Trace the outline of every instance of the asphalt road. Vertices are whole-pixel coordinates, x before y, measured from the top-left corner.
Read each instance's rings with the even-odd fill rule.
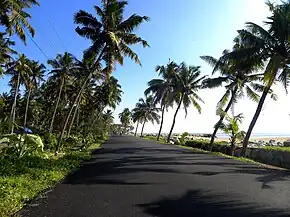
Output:
[[[38,217],[127,217],[137,216],[144,217],[152,216],[165,217],[246,217],[259,216],[264,217],[271,216],[290,217],[290,173],[283,171],[266,169],[258,166],[204,153],[197,153],[190,150],[167,145],[161,145],[151,141],[147,141],[132,137],[120,136],[114,136],[99,150],[95,151],[92,160],[85,162],[81,168],[70,175],[61,183],[57,185],[54,189],[31,203],[20,212],[19,216]]]

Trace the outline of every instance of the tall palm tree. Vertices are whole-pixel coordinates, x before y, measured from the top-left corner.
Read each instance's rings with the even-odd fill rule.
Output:
[[[161,115],[161,121],[159,130],[157,138],[157,142],[159,140],[162,130],[164,118],[164,114],[166,109],[173,106],[173,103],[169,101],[169,94],[171,93],[172,89],[171,85],[170,84],[170,79],[174,76],[174,72],[175,74],[178,67],[178,65],[177,64],[171,61],[165,66],[157,66],[156,68],[156,72],[159,72],[159,76],[161,76],[161,78],[157,79],[153,79],[147,83],[149,87],[145,90],[144,95],[153,94],[155,101],[155,103],[160,103],[161,107],[162,114]]]
[[[172,88],[172,92],[169,95],[169,102],[173,102],[177,103],[177,108],[174,115],[172,125],[170,131],[168,135],[167,142],[169,142],[173,131],[179,109],[181,108],[181,105],[183,105],[186,114],[187,116],[187,109],[191,104],[197,109],[200,114],[201,112],[201,107],[199,103],[204,101],[198,96],[198,90],[202,87],[201,83],[206,76],[201,76],[200,67],[192,66],[187,66],[184,62],[179,65],[177,72],[173,75],[171,79],[170,84]]]
[[[63,91],[71,81],[71,75],[73,70],[77,70],[78,68],[76,65],[76,61],[74,56],[71,54],[66,52],[62,55],[63,54],[58,54],[55,59],[49,60],[48,59],[48,64],[52,66],[52,69],[49,74],[51,74],[51,75],[50,79],[56,81],[59,85],[59,87],[57,99],[54,110],[53,115],[51,119],[49,130],[49,134],[53,132],[53,126],[55,118],[60,101]]]
[[[109,134],[110,132],[110,130],[112,125],[114,121],[113,113],[112,111],[108,109],[109,110],[107,110],[103,113],[102,117],[104,124],[104,128]]]
[[[43,82],[43,78],[46,68],[44,65],[39,63],[40,62],[33,61],[29,61],[28,64],[31,70],[28,72],[28,76],[26,81],[25,82],[28,93],[26,102],[26,106],[24,118],[24,122],[23,126],[26,127],[27,121],[27,117],[30,99],[31,94],[32,90],[37,88],[39,85],[42,80]]]
[[[149,18],[145,16],[141,16],[134,14],[125,20],[123,19],[124,15],[124,10],[127,4],[127,1],[110,0],[102,0],[102,7],[96,6],[94,8],[97,14],[97,17],[83,10],[78,11],[73,18],[76,24],[81,25],[76,28],[76,32],[81,36],[91,40],[92,45],[85,51],[85,56],[94,58],[97,65],[101,62],[105,62],[106,66],[102,72],[108,77],[113,70],[116,62],[122,65],[124,57],[128,57],[141,65],[138,55],[130,48],[131,45],[142,44],[144,48],[149,46],[147,42],[133,32],[145,21],[149,21]],[[83,81],[82,86],[79,91],[74,104],[77,102],[86,84],[94,73],[100,73],[100,71],[96,69],[96,71],[89,73]],[[63,136],[73,109],[71,108],[66,118],[63,128],[58,141],[57,151],[59,150]]]
[[[260,98],[257,92],[261,92],[263,86],[260,82],[262,79],[263,74],[254,73],[258,70],[262,69],[263,65],[263,61],[258,61],[255,59],[249,59],[246,61],[233,61],[223,62],[211,56],[201,56],[201,58],[214,68],[213,74],[217,71],[219,71],[221,76],[218,77],[205,79],[203,83],[206,88],[214,88],[219,87],[226,83],[226,92],[218,103],[217,106],[217,113],[220,117],[219,121],[215,124],[214,131],[211,136],[210,144],[212,149],[215,137],[218,130],[225,117],[225,115],[238,99],[242,97],[246,94],[249,98],[255,102],[258,102]],[[235,43],[234,50],[241,49],[240,41],[237,37],[235,40],[236,44]],[[229,52],[228,51],[224,51],[223,55]],[[218,112],[222,110],[225,112]],[[226,108],[224,109],[225,104]]]
[[[16,34],[20,37],[20,39],[26,43],[26,38],[25,29],[29,29],[28,30],[33,37],[35,33],[35,32],[33,28],[28,21],[31,17],[31,15],[27,12],[24,10],[30,8],[35,5],[39,5],[38,1],[34,0],[5,0],[0,2],[0,25],[2,25],[6,28],[6,32],[11,36],[15,33]]]
[[[245,155],[247,146],[253,129],[256,123],[264,104],[267,95],[271,92],[271,88],[277,79],[282,82],[286,90],[289,82],[290,45],[289,40],[290,35],[290,2],[283,2],[280,4],[275,5],[268,2],[269,9],[272,14],[265,23],[268,27],[267,30],[257,24],[249,22],[246,25],[247,29],[241,30],[238,31],[244,45],[244,48],[237,51],[230,52],[222,57],[223,60],[230,59],[246,59],[250,57],[259,58],[267,63],[264,74],[264,82],[265,86],[259,102],[256,111],[250,124],[243,143],[243,147],[241,155]]]
[[[126,108],[120,113],[119,114],[119,118],[122,125],[125,130],[126,132],[128,128],[128,127],[131,123],[132,115],[130,110],[128,109],[130,108]]]
[[[145,100],[142,98],[141,97],[135,107],[136,111],[139,112],[139,119],[144,122],[143,123],[141,133],[141,138],[143,135],[143,133],[146,122],[150,121],[153,125],[156,122],[158,125],[160,122],[160,116],[158,113],[160,112],[160,108],[157,108],[155,102],[154,98],[151,96],[147,96]]]
[[[14,88],[13,93],[14,91],[14,99],[10,115],[10,130],[12,134],[14,131],[14,126],[17,102],[17,98],[19,91],[20,84],[25,81],[28,80],[28,74],[31,74],[31,69],[29,64],[29,60],[27,58],[24,54],[21,54],[17,59],[9,63],[8,64],[8,68],[5,74],[9,74],[13,76],[10,80],[10,85]]]
[[[136,108],[132,109],[132,119],[133,123],[137,123],[134,135],[135,137],[137,134],[138,128],[140,123],[141,123],[144,116],[144,110],[143,112],[142,108],[134,107]]]

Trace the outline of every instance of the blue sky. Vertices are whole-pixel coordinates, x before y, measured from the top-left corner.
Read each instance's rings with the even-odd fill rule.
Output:
[[[191,0],[170,1],[166,0],[129,0],[129,5],[125,13],[126,17],[134,13],[149,16],[151,21],[141,26],[137,33],[149,42],[151,48],[144,49],[138,46],[134,48],[139,55],[143,66],[139,66],[130,61],[125,61],[124,66],[118,66],[113,75],[117,77],[122,86],[124,93],[122,102],[115,112],[116,115],[125,107],[133,108],[138,98],[143,97],[143,92],[148,81],[157,75],[154,71],[156,65],[166,64],[169,58],[179,63],[183,61],[193,65],[201,65],[203,74],[211,74],[211,69],[198,57],[202,55],[210,55],[218,57],[224,49],[231,48],[233,39],[236,35],[236,30],[243,28],[245,21],[260,23],[266,18],[268,12],[263,0],[201,0],[197,1]],[[80,58],[84,49],[88,47],[90,42],[78,36],[74,30],[76,26],[73,22],[73,14],[81,9],[93,12],[93,4],[99,4],[100,0],[70,1],[52,0],[46,1],[40,0],[41,7],[30,10],[33,18],[31,22],[36,30],[35,40],[49,58],[55,57],[57,53],[68,51]],[[175,131],[180,132],[186,131],[193,132],[210,132],[217,119],[215,115],[215,106],[223,92],[222,88],[211,91],[201,91],[201,95],[206,102],[202,115],[198,115],[192,107],[188,118],[184,120],[184,112],[180,112]],[[43,62],[47,61],[46,57],[39,51],[29,38],[27,46],[17,40],[16,50],[21,53],[25,53],[30,58]],[[243,112],[246,117],[244,125],[246,129],[255,109],[255,105],[247,100],[244,100],[235,107],[238,112]],[[272,132],[270,127],[265,127],[264,122],[258,122],[255,132]],[[165,132],[170,128],[173,111],[168,111],[165,123]],[[148,124],[145,129],[146,133],[157,131],[158,127]],[[7,79],[0,80],[0,92],[6,90]],[[283,120],[288,117],[287,110],[289,105],[283,104]],[[64,45],[60,42],[50,23],[51,22],[57,31]],[[285,127],[275,129],[275,132],[286,132]],[[271,114],[272,109],[268,108],[267,113]],[[285,101],[283,97],[281,102]]]

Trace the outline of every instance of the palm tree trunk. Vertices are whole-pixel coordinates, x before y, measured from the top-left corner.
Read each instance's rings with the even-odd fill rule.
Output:
[[[76,129],[78,129],[80,116],[80,111],[78,108],[77,114],[76,125]]]
[[[241,154],[242,158],[243,157],[245,156],[248,143],[253,129],[261,112],[263,105],[265,101],[267,95],[271,87],[271,85],[268,85],[264,90],[261,97],[257,108],[252,120],[250,124],[247,132],[243,142],[243,146]]]
[[[58,96],[56,104],[53,115],[51,121],[50,127],[49,129],[49,133],[52,133],[53,129],[54,120],[55,118],[58,107],[60,100],[61,96],[64,83],[64,82],[63,78],[62,80]]]
[[[73,105],[75,105],[79,99],[82,93],[82,92],[87,84],[88,80],[91,78],[92,74],[93,73],[90,73],[85,80],[82,86],[71,107],[69,110],[68,116],[67,114],[63,127],[63,128],[58,140],[58,144],[56,149],[56,153],[60,150],[61,144],[65,131],[66,128],[70,117],[72,113],[74,107]]]
[[[224,112],[220,116],[220,118],[218,122],[216,123],[214,131],[212,135],[211,134],[210,146],[210,150],[208,151],[212,151],[213,146],[216,135],[221,124],[224,119],[225,115],[226,114],[223,114],[228,112],[232,105],[234,101],[234,100],[237,90],[233,90],[231,94],[231,98]]]
[[[10,117],[11,130],[11,134],[13,134],[14,130],[15,115],[16,111],[17,98],[19,89],[20,81],[20,73],[18,73],[17,83],[15,91],[14,101],[12,107]]]
[[[73,107],[74,106],[72,106],[67,116],[61,133],[59,137],[58,142],[56,149],[56,155],[59,150],[60,150],[61,146],[61,144],[65,131],[66,128],[70,117],[72,113]],[[81,89],[80,89],[76,98],[73,104],[74,105],[76,104],[84,89],[87,83],[92,76],[93,74],[91,71],[87,77],[82,85]],[[105,50],[106,50],[107,46],[105,46],[102,50],[99,56],[95,62],[96,63],[98,63],[101,59]]]
[[[234,156],[234,154],[236,143],[236,137],[234,133],[232,131],[231,139],[230,137],[230,142],[231,144],[229,153],[226,153],[232,156]]]
[[[161,120],[159,132],[157,137],[157,141],[159,141],[159,140],[162,130],[164,118],[165,107],[167,106],[163,105],[162,111],[162,115]]]
[[[25,112],[24,121],[24,126],[23,124],[24,128],[25,128],[27,124],[27,117],[29,105],[30,97],[32,89],[30,86],[28,93],[27,99]]]
[[[174,116],[172,125],[167,139],[167,143],[171,142],[170,141],[171,135],[174,128],[175,123],[177,114],[181,106],[183,100],[184,94],[182,94],[181,98],[175,113]]]
[[[137,123],[136,129],[134,135],[135,137],[137,134],[138,127],[139,125],[139,120]]]
[[[76,114],[77,114],[79,108],[80,100],[78,100],[76,107],[75,105],[75,110],[70,124],[67,136],[69,137],[70,135],[71,130],[75,119],[76,118]]]
[[[141,132],[141,137],[143,137],[143,132],[146,121],[144,121]]]

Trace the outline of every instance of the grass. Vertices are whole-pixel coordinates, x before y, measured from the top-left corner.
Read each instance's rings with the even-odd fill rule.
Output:
[[[218,152],[212,152],[196,148],[194,148],[182,145],[178,145],[178,147],[189,149],[199,152],[212,154],[228,158],[233,159],[240,161],[251,163],[262,165],[263,165],[263,164],[247,158],[241,157],[237,157],[228,155]]]
[[[194,151],[199,152],[211,154],[228,158],[243,162],[254,164],[262,167],[278,169],[285,169],[277,167],[261,163],[248,158],[242,157],[238,157],[227,155],[223,153],[219,152],[212,152],[197,148],[195,148],[183,145],[176,145],[176,146],[181,148],[190,149]],[[275,151],[279,150],[281,151],[285,151],[289,152],[290,151],[290,147],[263,147],[266,149],[275,150]],[[155,140],[156,142],[156,138],[151,136],[152,137],[144,137],[144,139],[151,140]],[[227,143],[225,142],[217,142],[216,145],[227,145]],[[195,140],[199,142],[205,142],[202,140]],[[167,144],[169,143],[165,143],[159,142],[162,144]]]
[[[165,138],[161,136],[160,135],[159,141],[155,140],[158,138],[154,136],[145,136],[140,138],[147,140],[151,140],[156,141],[162,144],[170,144],[166,142],[166,138]]]
[[[101,146],[100,143],[92,144],[88,149],[81,151],[70,151],[62,155],[56,156],[51,152],[17,158],[9,156],[1,157],[0,160],[0,216],[2,217],[11,215],[19,210],[24,206],[26,202],[34,198],[46,189],[53,186],[62,179],[73,169],[79,167],[81,162],[86,159],[89,159],[91,155],[91,151]]]
[[[264,146],[266,147],[261,147],[261,148],[269,150],[278,151],[286,152],[290,152],[290,147],[280,147],[268,146]]]

